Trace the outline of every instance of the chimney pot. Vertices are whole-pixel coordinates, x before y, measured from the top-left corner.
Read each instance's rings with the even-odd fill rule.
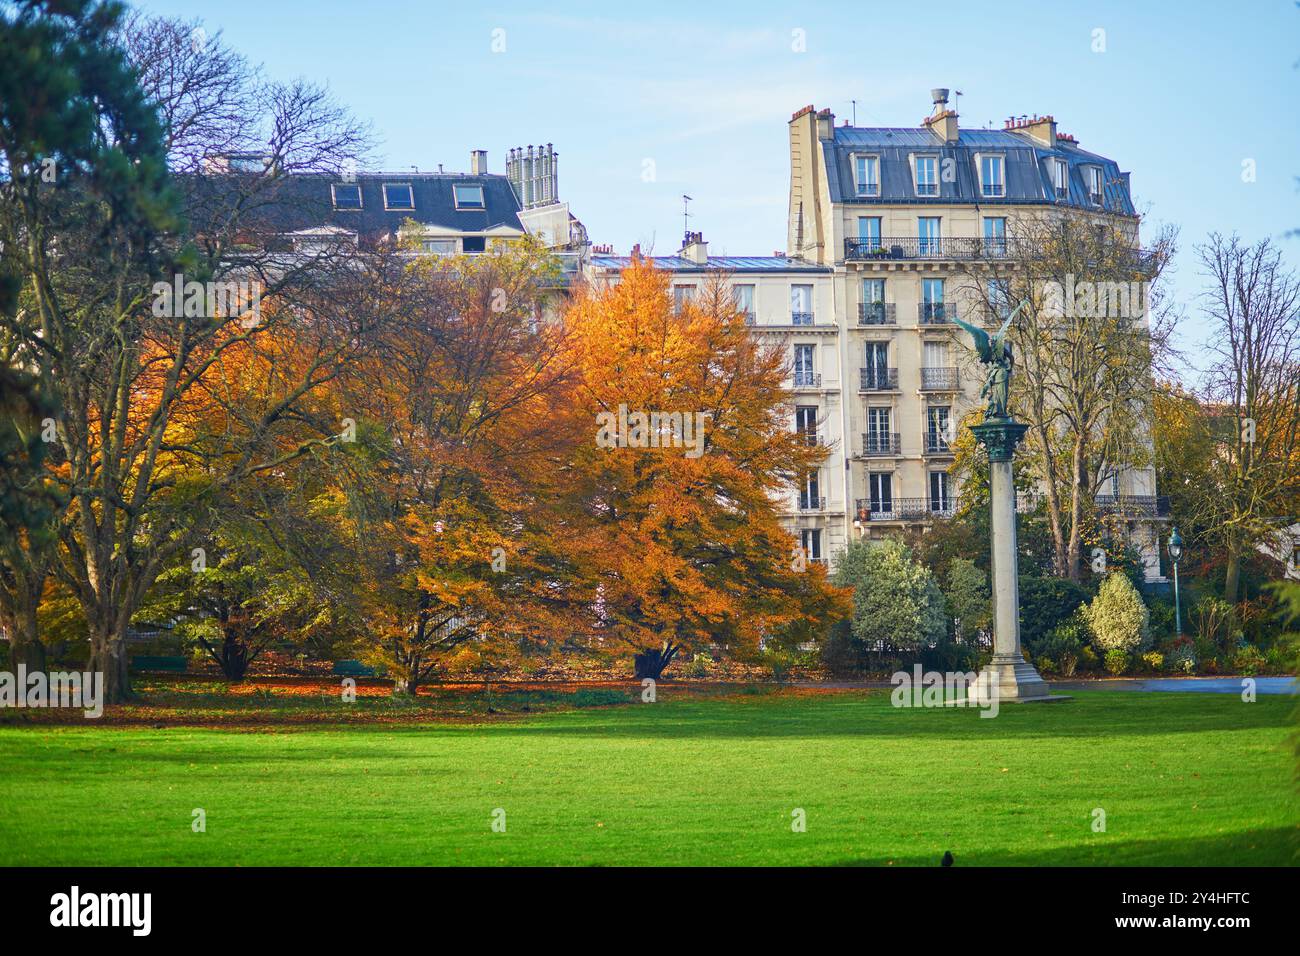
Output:
[[[474,175],[482,175],[487,173],[487,152],[484,150],[472,150],[471,155],[470,173]]]

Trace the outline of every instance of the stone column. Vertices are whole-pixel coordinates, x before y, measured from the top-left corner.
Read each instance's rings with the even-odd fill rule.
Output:
[[[977,439],[988,451],[990,482],[993,633],[993,659],[979,675],[976,692],[980,698],[997,697],[1000,701],[1017,702],[1060,699],[1051,697],[1046,684],[1033,666],[1024,659],[1021,649],[1019,626],[1018,555],[1016,523],[1016,500],[1012,460],[1015,449],[1028,427],[1009,418],[991,418],[971,428]]]

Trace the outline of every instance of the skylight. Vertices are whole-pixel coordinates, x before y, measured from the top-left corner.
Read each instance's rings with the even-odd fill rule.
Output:
[[[335,209],[362,209],[362,199],[360,185],[355,183],[339,183],[332,186],[333,205]]]
[[[453,185],[453,191],[456,208],[461,210],[472,209],[484,209],[485,205],[483,189],[482,185]]]
[[[410,184],[395,184],[385,183],[383,189],[385,208],[389,210],[409,210],[414,208],[412,188]]]

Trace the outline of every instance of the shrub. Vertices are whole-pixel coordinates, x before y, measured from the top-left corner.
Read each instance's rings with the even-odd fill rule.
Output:
[[[953,624],[953,637],[957,640],[971,640],[979,631],[991,629],[991,609],[987,574],[966,558],[954,558],[950,564],[947,577],[947,586],[944,590],[947,612]]]
[[[1069,618],[1090,597],[1087,589],[1066,579],[1025,575],[1020,577],[1019,584],[1021,602],[1020,623],[1022,644],[1028,647],[1035,647],[1063,621]]]
[[[1075,613],[1061,621],[1051,632],[1031,645],[1026,645],[1027,652],[1035,659],[1051,661],[1051,670],[1066,677],[1073,676],[1078,665],[1080,654],[1088,639],[1088,633],[1086,625],[1077,608]]]
[[[1163,653],[1151,651],[1142,654],[1141,659],[1148,668],[1153,671],[1158,672],[1164,670],[1165,660]]]
[[[1083,610],[1095,647],[1108,657],[1110,651],[1121,651],[1127,656],[1139,651],[1149,644],[1149,613],[1139,594],[1127,576],[1119,573],[1111,573],[1103,581],[1097,595]]]
[[[868,649],[881,646],[916,657],[921,650],[944,641],[947,635],[947,622],[943,594],[929,569],[914,560],[910,551],[901,541],[892,539],[877,543],[854,541],[840,558],[834,577],[834,584],[854,587],[851,629],[854,638]]]
[[[1233,668],[1237,673],[1249,676],[1255,675],[1266,668],[1267,664],[1266,658],[1255,645],[1245,644],[1237,649],[1232,659]]]
[[[1191,615],[1197,641],[1198,650],[1202,659],[1212,658],[1217,659],[1226,655],[1241,642],[1241,629],[1236,610],[1228,602],[1213,596],[1207,596],[1197,603]]]
[[[1124,674],[1127,670],[1131,660],[1129,652],[1119,648],[1113,648],[1105,652],[1105,666],[1107,671],[1113,675],[1118,676]]]
[[[1100,660],[1091,645],[1086,644],[1080,649],[1078,663],[1078,667],[1085,672],[1090,671],[1096,671]]]
[[[1175,642],[1171,645],[1165,658],[1166,665],[1170,671],[1188,674],[1196,673],[1197,661],[1193,644],[1190,640],[1184,638]]]

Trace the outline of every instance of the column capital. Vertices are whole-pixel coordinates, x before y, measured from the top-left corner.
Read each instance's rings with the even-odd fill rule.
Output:
[[[990,462],[1008,462],[1012,460],[1016,447],[1029,427],[1010,418],[987,418],[980,424],[970,427],[978,442],[986,447]]]

